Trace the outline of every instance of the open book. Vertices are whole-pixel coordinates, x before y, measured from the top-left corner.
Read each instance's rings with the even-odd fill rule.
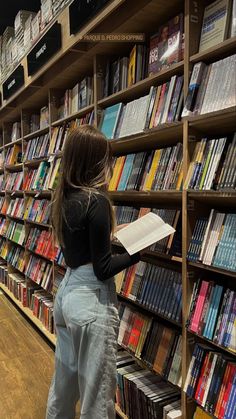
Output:
[[[132,255],[137,252],[170,235],[174,233],[175,229],[171,226],[163,221],[159,216],[151,212],[149,213],[128,225],[114,234],[116,238],[120,241],[130,255]]]

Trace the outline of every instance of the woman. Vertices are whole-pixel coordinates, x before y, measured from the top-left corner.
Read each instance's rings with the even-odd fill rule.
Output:
[[[80,399],[81,419],[111,419],[115,418],[114,405],[114,398],[116,386],[116,351],[119,322],[115,286],[113,276],[140,260],[140,254],[130,255],[126,252],[120,255],[112,255],[110,238],[114,228],[114,217],[112,207],[106,192],[112,171],[112,159],[110,143],[106,139],[96,128],[87,125],[75,129],[68,135],[63,154],[61,176],[55,195],[52,214],[53,224],[57,238],[62,248],[65,260],[68,267],[66,274],[58,290],[54,306],[54,315],[57,338],[55,361],[55,371],[48,397],[47,419],[74,419],[76,403]]]

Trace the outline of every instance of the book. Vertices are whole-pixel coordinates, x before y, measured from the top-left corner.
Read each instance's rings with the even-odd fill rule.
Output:
[[[169,235],[174,233],[175,229],[169,225],[163,222],[163,220],[157,215],[152,213],[148,213],[121,230],[114,234],[126,249],[130,255],[131,255],[145,248]]]
[[[205,7],[201,32],[199,48],[199,52],[203,51],[220,43],[226,38],[228,32],[229,12],[229,2],[226,0],[217,0]]]
[[[123,107],[122,103],[118,103],[118,104],[112,106],[105,109],[103,113],[100,125],[100,129],[105,136],[109,139],[113,139],[114,137],[119,118]]]

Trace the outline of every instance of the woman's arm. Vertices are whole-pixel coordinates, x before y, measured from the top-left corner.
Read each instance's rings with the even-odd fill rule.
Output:
[[[91,261],[92,261],[95,274],[100,280],[105,280],[115,275],[130,266],[140,261],[140,253],[130,256],[127,252],[117,255],[112,255],[111,251],[110,230],[110,207],[107,198],[98,194],[97,196],[93,196],[90,203],[88,212],[89,222],[89,233],[90,245]]]

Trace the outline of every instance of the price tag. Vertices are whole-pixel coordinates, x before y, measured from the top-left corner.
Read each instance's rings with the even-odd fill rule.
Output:
[[[15,195],[15,191],[11,193],[11,196],[14,196]]]

